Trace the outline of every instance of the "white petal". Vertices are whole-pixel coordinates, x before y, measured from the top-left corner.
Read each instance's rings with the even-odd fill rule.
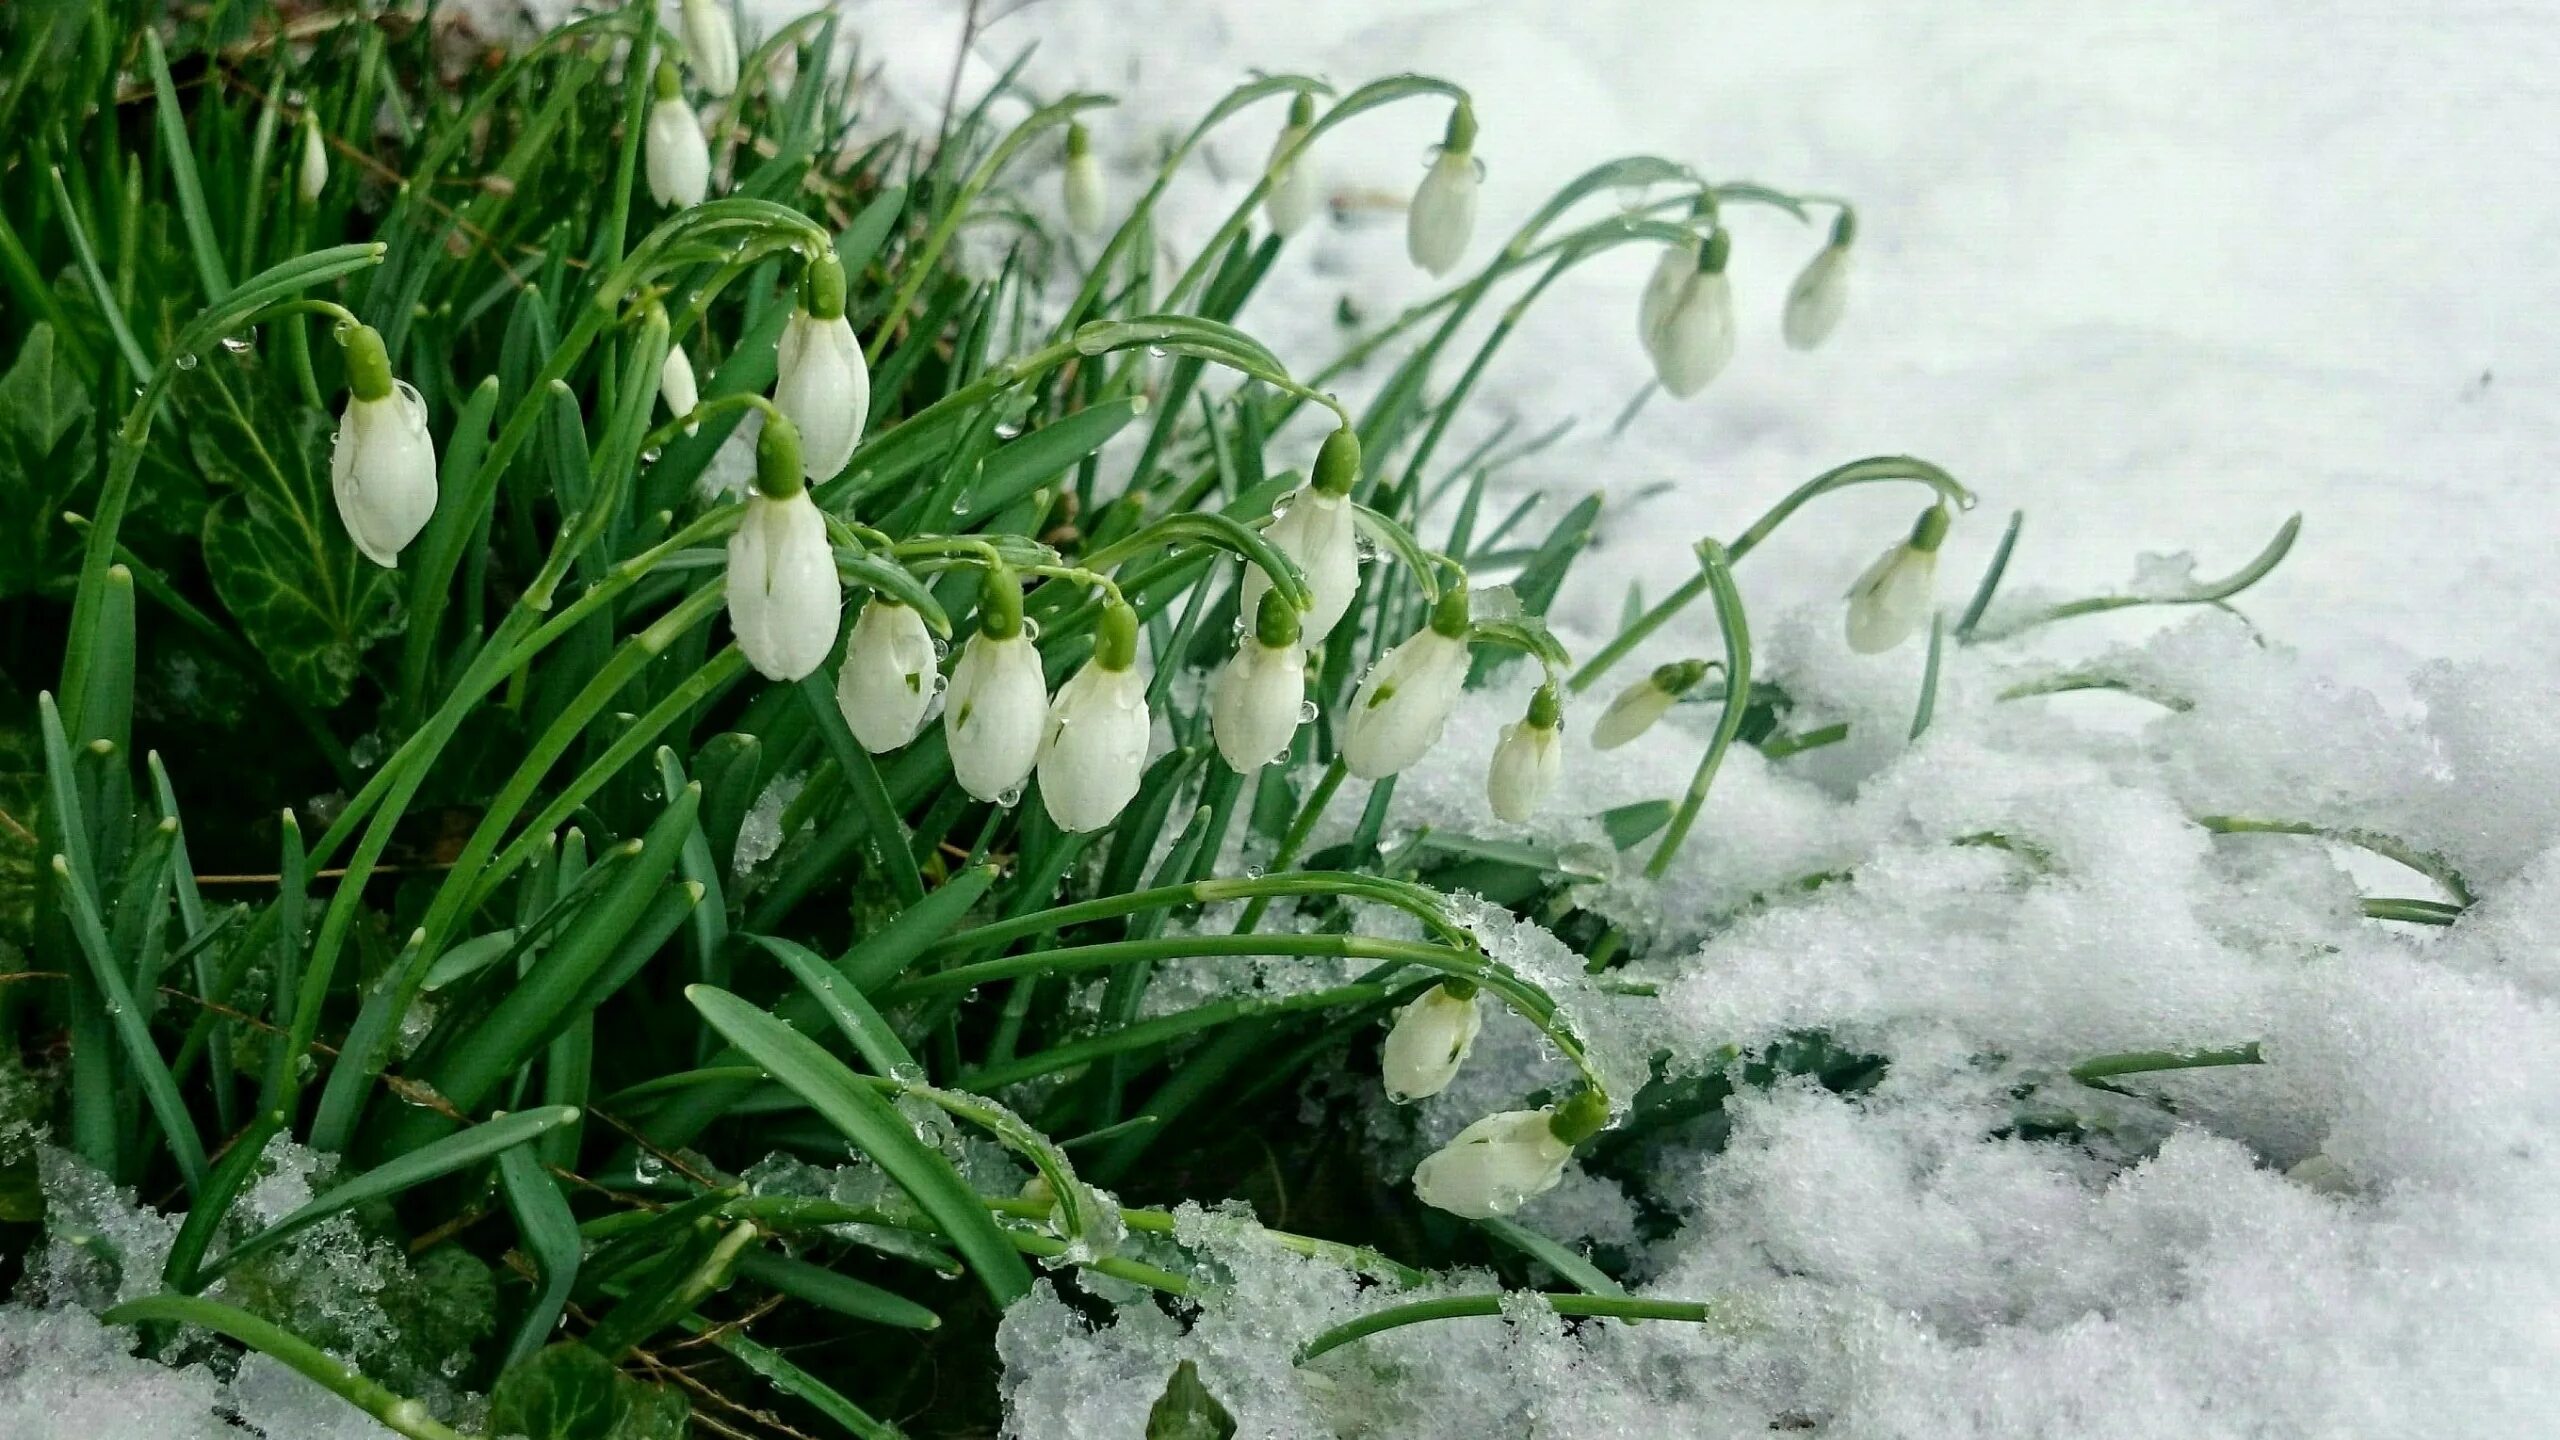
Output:
[[[778,347],[773,403],[800,430],[804,474],[812,481],[830,480],[843,469],[861,438],[867,419],[870,386],[867,365],[846,318],[821,319],[795,308]]]
[[[1697,271],[1696,252],[1688,247],[1675,245],[1666,247],[1640,297],[1638,321],[1639,338],[1649,358],[1657,352],[1664,321],[1683,290],[1688,277]]]
[[[878,755],[908,744],[921,727],[936,692],[938,674],[932,637],[922,618],[912,607],[872,599],[859,614],[849,638],[838,684],[838,704],[851,730],[867,751]]]
[[[1402,1008],[1381,1049],[1382,1084],[1390,1101],[1402,1103],[1439,1094],[1454,1079],[1482,1027],[1481,1013],[1476,998],[1458,999],[1444,987],[1436,985]]]
[[[1631,684],[1614,699],[1593,727],[1591,741],[1594,749],[1607,750],[1626,744],[1641,735],[1662,717],[1676,701],[1676,697],[1657,686],[1649,675]]]
[[[326,148],[315,125],[307,124],[303,128],[303,144],[298,177],[298,191],[305,202],[316,202],[324,191],[329,177],[330,169]]]
[[[1068,156],[1063,171],[1063,191],[1064,207],[1069,225],[1077,234],[1098,235],[1104,228],[1106,202],[1105,183],[1098,157],[1088,151],[1084,154]]]
[[[1301,616],[1301,643],[1310,650],[1323,641],[1348,609],[1360,583],[1356,509],[1347,497],[1328,496],[1309,483],[1294,492],[1285,510],[1264,533],[1268,542],[1298,565],[1310,588],[1314,605]],[[1269,578],[1259,568],[1248,564],[1239,594],[1239,612],[1249,624],[1258,616],[1261,598],[1271,587]]]
[[[389,396],[373,401],[350,399],[343,413],[332,452],[332,488],[341,519],[358,549],[377,564],[394,568],[398,555],[431,520],[437,501],[436,456],[419,396],[403,382]]]
[[[1416,1169],[1413,1184],[1419,1198],[1436,1208],[1468,1218],[1490,1218],[1511,1214],[1530,1198],[1555,1186],[1573,1150],[1554,1136],[1548,1111],[1522,1111],[1492,1114],[1468,1126],[1446,1146],[1423,1160]]]
[[[1214,680],[1210,705],[1214,739],[1225,762],[1239,773],[1249,775],[1284,752],[1300,724],[1304,701],[1304,653],[1298,646],[1266,647],[1250,633],[1241,639],[1237,652]]]
[[[999,801],[1018,794],[1038,756],[1047,722],[1047,697],[1038,651],[1024,635],[998,640],[972,636],[954,668],[946,694],[944,721],[955,775],[965,790],[980,800]]]
[[[734,632],[751,666],[771,680],[795,681],[817,670],[834,643],[840,619],[841,590],[822,516],[806,490],[781,501],[751,495],[740,528],[730,537],[726,603]]]
[[[1043,804],[1060,830],[1078,834],[1108,825],[1138,792],[1152,728],[1143,678],[1135,668],[1114,672],[1090,662],[1062,685],[1051,706],[1047,733],[1037,767]]]
[[[699,403],[698,383],[689,357],[681,345],[671,345],[661,369],[661,395],[671,417],[681,417],[691,412]],[[687,427],[690,434],[697,427]]]
[[[710,167],[709,148],[696,113],[679,97],[654,102],[646,121],[644,153],[646,177],[652,198],[665,207],[680,209],[700,204],[707,195]]]
[[[1735,328],[1729,281],[1723,273],[1694,272],[1678,299],[1663,317],[1654,349],[1655,371],[1665,390],[1676,398],[1689,398],[1705,388],[1730,361],[1735,349]]]
[[[1847,640],[1853,652],[1875,655],[1893,649],[1927,624],[1932,605],[1936,552],[1915,550],[1906,543],[1890,547],[1860,578],[1850,592],[1845,621]]]
[[[1437,743],[1460,693],[1469,667],[1467,643],[1426,628],[1404,641],[1370,672],[1354,697],[1342,754],[1350,774],[1375,781],[1408,768]]]
[[[1315,163],[1312,145],[1294,162],[1282,168],[1277,162],[1305,133],[1302,127],[1285,126],[1276,140],[1271,155],[1272,169],[1265,201],[1266,216],[1274,232],[1284,237],[1293,235],[1311,219],[1322,201],[1322,177]]]
[[[1460,262],[1471,236],[1477,203],[1478,179],[1472,154],[1442,150],[1415,194],[1408,216],[1408,251],[1413,263],[1435,276],[1445,275]]]
[[[1820,251],[1792,283],[1784,309],[1782,329],[1786,343],[1793,349],[1808,350],[1818,346],[1834,329],[1845,311],[1851,266],[1851,248],[1832,244]]]
[[[1562,746],[1559,730],[1532,726],[1524,720],[1505,726],[1493,757],[1488,778],[1488,800],[1495,816],[1510,823],[1526,823],[1561,778]]]
[[[681,17],[685,51],[698,84],[712,96],[727,96],[735,90],[739,75],[739,51],[733,23],[723,0],[684,0]]]

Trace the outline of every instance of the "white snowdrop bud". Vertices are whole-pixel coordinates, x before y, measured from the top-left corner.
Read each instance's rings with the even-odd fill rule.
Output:
[[[407,382],[394,380],[381,336],[370,326],[356,325],[340,331],[350,389],[332,450],[332,487],[341,519],[358,549],[377,564],[396,568],[398,553],[418,535],[432,517],[437,501],[437,462],[422,397]]]
[[[1446,274],[1460,262],[1474,226],[1480,176],[1472,148],[1477,128],[1470,103],[1461,101],[1453,111],[1441,149],[1417,191],[1408,213],[1408,253],[1414,264],[1436,277]]]
[[[1093,235],[1102,232],[1106,204],[1105,181],[1098,157],[1092,153],[1089,134],[1081,123],[1070,122],[1066,142],[1066,155],[1062,177],[1063,203],[1069,227],[1079,234]]]
[[[330,174],[330,166],[326,148],[319,129],[315,111],[305,109],[301,129],[301,148],[297,183],[299,196],[307,204],[316,202],[325,190]]]
[[[649,191],[656,202],[671,209],[684,209],[701,203],[707,195],[711,165],[708,145],[698,116],[681,96],[674,65],[661,60],[657,70],[657,97],[647,116],[644,138],[644,165]]]
[[[886,753],[910,743],[922,725],[935,691],[937,660],[932,635],[915,608],[877,594],[864,607],[851,630],[838,680],[837,702],[854,736],[872,754]]]
[[[1640,296],[1638,320],[1639,339],[1648,357],[1654,356],[1663,322],[1697,267],[1697,249],[1688,245],[1666,246]]]
[[[1134,611],[1119,599],[1108,602],[1097,629],[1097,645],[1091,661],[1061,685],[1051,705],[1037,770],[1042,801],[1052,821],[1065,833],[1082,833],[1109,825],[1138,791],[1152,729],[1144,678],[1135,667],[1139,623]]]
[[[740,70],[739,49],[732,18],[722,0],[681,0],[681,26],[686,57],[702,90],[715,97],[726,97],[736,89]]]
[[[1503,728],[1492,759],[1487,782],[1489,806],[1497,818],[1514,824],[1529,820],[1560,778],[1562,765],[1561,718],[1560,699],[1551,683],[1537,690],[1523,719]]]
[[[944,714],[946,736],[956,778],[967,792],[982,801],[1005,801],[1017,796],[1038,758],[1046,726],[1047,696],[1040,656],[1023,626],[1019,584],[1010,568],[1000,563],[990,565],[982,587],[980,630],[965,645],[947,686]]]
[[[863,435],[870,403],[870,380],[866,360],[845,315],[845,277],[839,260],[830,249],[809,262],[804,273],[800,297],[778,343],[773,403],[800,428],[807,479],[829,480],[843,469]]]
[[[1606,1118],[1606,1102],[1587,1089],[1561,1106],[1532,1111],[1499,1112],[1476,1121],[1417,1166],[1413,1182],[1417,1196],[1431,1206],[1465,1218],[1484,1219],[1509,1215],[1530,1199],[1556,1186],[1575,1145],[1600,1129]]]
[[[1294,160],[1283,160],[1309,133],[1313,119],[1313,96],[1302,91],[1293,101],[1289,120],[1276,137],[1269,163],[1269,182],[1264,201],[1266,217],[1273,231],[1284,238],[1294,234],[1312,218],[1322,200],[1322,179],[1311,149],[1301,150]]]
[[[816,671],[835,642],[841,614],[841,586],[823,516],[802,481],[796,431],[787,418],[769,415],[757,441],[757,483],[746,501],[743,520],[729,540],[726,601],[732,628],[749,663],[769,680],[796,681]]]
[[[1400,1009],[1382,1048],[1382,1084],[1388,1099],[1399,1104],[1440,1094],[1455,1077],[1481,1029],[1482,1022],[1473,982],[1454,978],[1434,986]]]
[[[1888,548],[1858,579],[1847,594],[1846,637],[1853,652],[1875,655],[1893,649],[1927,624],[1931,610],[1937,553],[1951,521],[1944,505],[1934,505],[1917,519],[1908,540]]]
[[[1783,313],[1782,329],[1785,341],[1792,349],[1809,350],[1821,344],[1834,329],[1845,311],[1855,230],[1854,213],[1844,208],[1836,219],[1830,243],[1809,262],[1790,287]]]
[[[1266,588],[1258,606],[1255,629],[1241,638],[1236,653],[1214,681],[1209,702],[1213,736],[1222,757],[1235,772],[1249,776],[1284,752],[1301,723],[1305,689],[1305,652],[1298,613],[1286,597]]]
[[[1341,754],[1350,773],[1373,782],[1408,768],[1438,742],[1462,690],[1469,667],[1469,603],[1463,580],[1444,591],[1427,626],[1397,646],[1370,671],[1354,695]]]
[[[1300,619],[1302,642],[1308,649],[1319,645],[1346,613],[1360,585],[1356,505],[1348,498],[1361,470],[1361,449],[1355,432],[1346,425],[1330,435],[1319,452],[1309,481],[1298,488],[1265,532],[1265,538],[1298,566],[1309,588],[1313,604]],[[1259,616],[1262,596],[1271,589],[1268,575],[1248,564],[1239,594],[1240,616]]]
[[[670,344],[660,374],[661,396],[671,418],[681,418],[690,414],[699,405],[699,394],[696,376],[688,355],[680,343]],[[688,423],[684,429],[688,435],[698,432],[698,424]]]
[[[1731,244],[1726,232],[1717,230],[1701,246],[1696,263],[1662,311],[1653,330],[1649,350],[1657,376],[1666,391],[1676,398],[1689,398],[1705,388],[1729,362],[1735,349],[1735,323],[1729,282],[1724,272]]]
[[[1592,746],[1599,750],[1613,749],[1630,742],[1647,731],[1681,698],[1705,677],[1709,667],[1705,661],[1688,660],[1664,664],[1627,687],[1615,698],[1592,728]]]

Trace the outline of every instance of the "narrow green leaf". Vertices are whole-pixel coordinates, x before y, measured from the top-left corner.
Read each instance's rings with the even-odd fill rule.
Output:
[[[511,1368],[534,1354],[553,1333],[576,1284],[583,1246],[576,1222],[556,1179],[544,1172],[530,1147],[518,1144],[499,1152],[498,1171],[502,1194],[516,1225],[522,1247],[535,1262],[539,1283],[509,1345],[503,1365]]]
[[[223,1334],[281,1362],[335,1394],[409,1440],[468,1440],[435,1420],[420,1402],[402,1397],[372,1381],[291,1332],[243,1309],[199,1297],[163,1294],[128,1301],[103,1313],[99,1318],[112,1326],[164,1322],[197,1326]]]
[[[742,1277],[798,1299],[861,1321],[902,1329],[933,1330],[942,1323],[935,1312],[896,1293],[811,1263],[758,1249],[749,1249],[739,1256],[734,1270]]]

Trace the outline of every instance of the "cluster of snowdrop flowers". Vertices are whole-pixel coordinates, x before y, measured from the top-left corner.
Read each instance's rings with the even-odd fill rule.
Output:
[[[1689,399],[1704,390],[1729,364],[1736,349],[1736,322],[1728,268],[1732,244],[1729,232],[1714,224],[1710,201],[1702,201],[1702,218],[1710,227],[1701,239],[1666,247],[1638,300],[1638,337],[1662,388],[1676,398]],[[1818,346],[1835,329],[1845,311],[1856,218],[1845,206],[1836,218],[1829,243],[1800,272],[1790,287],[1782,317],[1782,332],[1789,347],[1804,351]]]
[[[335,438],[331,460],[332,490],[343,525],[359,550],[378,565],[396,567],[399,553],[427,526],[437,504],[437,462],[423,399],[408,382],[394,380],[382,336],[370,326],[345,322],[336,333],[343,350],[350,392]]]
[[[1417,1166],[1412,1179],[1417,1196],[1433,1207],[1471,1219],[1505,1216],[1558,1183],[1575,1146],[1607,1125],[1608,1105],[1600,1092],[1586,1088],[1561,1105],[1530,1111],[1498,1112],[1475,1121]],[[1401,1104],[1438,1095],[1454,1080],[1482,1028],[1477,985],[1455,976],[1432,986],[1400,1009],[1381,1050],[1382,1086],[1390,1101]]]

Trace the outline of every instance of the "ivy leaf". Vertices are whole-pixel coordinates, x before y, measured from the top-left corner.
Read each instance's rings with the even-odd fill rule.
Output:
[[[1237,1432],[1237,1423],[1223,1405],[1203,1386],[1194,1363],[1186,1359],[1179,1363],[1167,1382],[1166,1388],[1149,1411],[1144,1440],[1231,1440]]]
[[[68,348],[58,343],[49,324],[36,324],[0,382],[0,513],[12,518],[0,531],[0,599],[60,586],[76,570],[79,548],[75,536],[59,517],[74,490],[91,476],[95,460],[89,397],[74,368]]]
[[[349,697],[364,650],[398,629],[395,574],[360,556],[342,527],[325,473],[332,442],[330,417],[306,407],[285,404],[254,384],[237,385],[208,371],[182,391],[194,461],[222,496],[205,516],[202,535],[205,561],[214,589],[254,647],[291,692],[319,708],[335,707]]]
[[[622,1377],[610,1361],[582,1343],[568,1342],[549,1345],[503,1373],[491,1394],[490,1423],[493,1434],[525,1437],[529,1440],[614,1440],[623,1405]]]
[[[0,971],[17,969],[23,948],[30,945],[37,880],[37,812],[43,780],[40,742],[32,722],[33,707],[12,686],[0,681]]]

